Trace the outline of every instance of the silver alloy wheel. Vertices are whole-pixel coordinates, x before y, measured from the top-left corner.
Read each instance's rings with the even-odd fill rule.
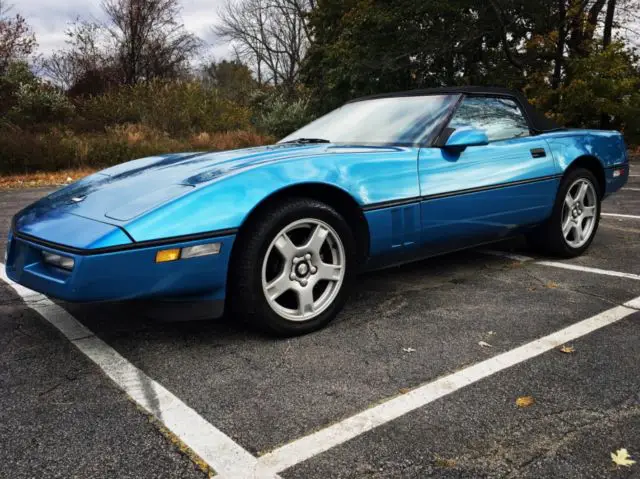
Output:
[[[592,182],[585,178],[580,178],[573,183],[568,189],[564,202],[562,213],[562,232],[565,240],[568,245],[574,248],[579,248],[588,242],[593,233],[598,215],[597,193]]]
[[[294,222],[282,229],[275,237],[269,246],[263,260],[261,277],[263,291],[269,305],[280,316],[291,321],[307,321],[318,316],[332,304],[339,292],[345,275],[346,264],[344,247],[340,238],[331,226],[318,219],[306,218]]]

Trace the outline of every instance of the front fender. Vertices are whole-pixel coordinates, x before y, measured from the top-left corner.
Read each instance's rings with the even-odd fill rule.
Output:
[[[197,186],[194,191],[163,205],[123,226],[135,241],[141,241],[234,229],[239,228],[254,207],[268,197],[282,189],[295,185],[314,184],[323,184],[338,188],[350,194],[359,205],[364,206],[370,204],[419,196],[417,173],[417,149],[396,147],[330,147],[325,154],[300,158],[286,159],[241,170],[216,179],[210,183]]]
[[[213,183],[198,188],[193,192],[163,206],[126,225],[125,229],[137,241],[233,229],[238,228],[256,205],[272,194],[286,187],[307,182],[311,179],[316,183],[323,183],[344,189],[339,180],[339,175],[331,158],[322,157],[265,166],[225,177]]]

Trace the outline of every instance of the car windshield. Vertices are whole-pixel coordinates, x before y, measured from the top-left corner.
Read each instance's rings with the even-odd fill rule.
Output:
[[[301,140],[307,143],[314,142],[319,143],[323,142],[357,144],[414,144],[423,142],[433,133],[446,113],[457,101],[459,95],[429,95],[418,96],[390,97],[358,101],[347,104],[323,116],[282,139],[280,143]]]

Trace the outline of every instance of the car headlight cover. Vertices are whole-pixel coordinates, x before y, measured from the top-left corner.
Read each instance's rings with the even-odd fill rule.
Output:
[[[208,243],[210,244],[205,244],[188,247],[182,249],[181,258],[189,258],[210,255],[214,255],[220,253],[221,243]]]
[[[74,258],[61,255],[44,251],[43,250],[42,255],[45,263],[70,271],[73,270],[75,263]]]

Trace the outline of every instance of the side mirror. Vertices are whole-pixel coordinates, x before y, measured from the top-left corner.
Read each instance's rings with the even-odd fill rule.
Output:
[[[486,130],[468,127],[457,129],[450,135],[445,144],[444,148],[456,151],[461,151],[470,146],[480,146],[487,145],[489,141]]]

